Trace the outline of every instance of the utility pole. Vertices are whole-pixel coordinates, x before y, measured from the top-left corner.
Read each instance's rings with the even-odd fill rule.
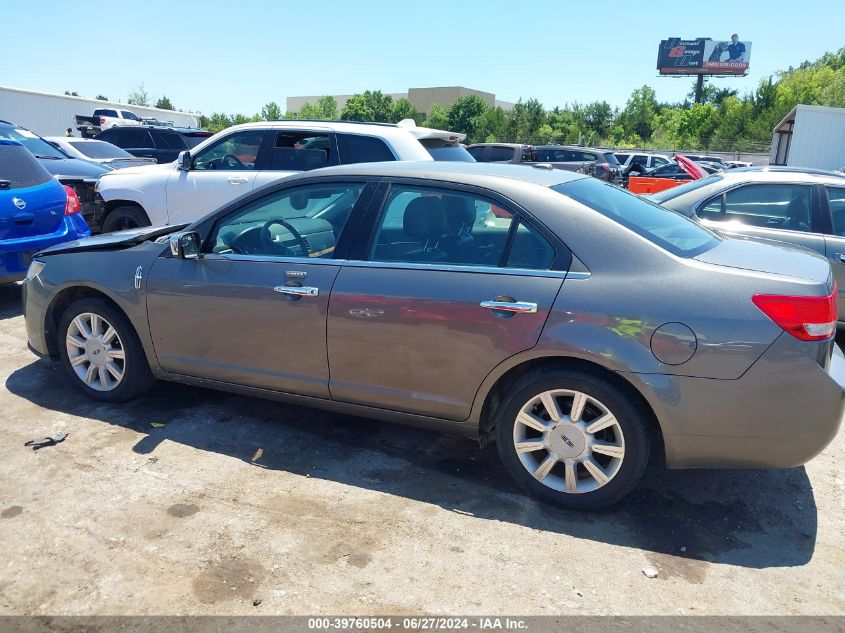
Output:
[[[704,74],[697,74],[696,79],[695,95],[694,102],[697,103],[701,103],[702,98],[703,94],[704,78]]]

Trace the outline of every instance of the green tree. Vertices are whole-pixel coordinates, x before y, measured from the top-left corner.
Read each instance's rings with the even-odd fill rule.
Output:
[[[506,138],[508,129],[508,117],[504,110],[500,107],[489,108],[478,117],[475,133],[475,138],[469,142],[493,142],[502,141]]]
[[[155,107],[161,109],[172,110],[176,110],[167,96],[164,95],[156,101]]]
[[[449,109],[444,107],[439,104],[432,104],[427,114],[424,122],[426,127],[438,129],[447,129],[449,125]]]
[[[97,95],[96,98],[98,100],[107,101],[109,100],[108,97],[107,97],[103,95]]]
[[[70,96],[74,96],[78,97],[80,96],[76,91],[70,92],[72,91],[65,90],[64,94]]]
[[[470,142],[475,142],[479,139],[476,133],[481,117],[490,107],[477,95],[468,95],[458,99],[450,106],[448,114],[448,129],[466,134],[467,138]]]
[[[396,123],[405,119],[413,119],[418,125],[421,121],[421,117],[409,100],[405,98],[402,98],[395,101],[393,104],[390,121]]]
[[[149,96],[142,82],[137,87],[130,92],[127,100],[127,104],[141,106],[149,106]]]
[[[280,120],[283,118],[283,114],[279,105],[276,102],[272,101],[264,105],[261,111],[260,119],[265,121]]]
[[[388,95],[384,95],[379,91],[371,91],[367,90],[362,94],[356,94],[349,98],[343,110],[340,115],[341,119],[347,120],[381,122],[389,122],[391,117],[393,105],[393,99]]]
[[[619,122],[623,129],[623,136],[635,135],[641,139],[650,138],[653,132],[655,119],[658,109],[658,104],[655,91],[650,87],[645,85],[633,91],[619,117]]]

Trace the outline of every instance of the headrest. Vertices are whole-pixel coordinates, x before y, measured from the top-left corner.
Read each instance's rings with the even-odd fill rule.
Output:
[[[476,218],[475,206],[472,200],[468,198],[460,196],[447,196],[442,196],[441,200],[444,210],[447,226],[449,230],[456,232],[466,226],[472,226]]]
[[[439,198],[428,196],[413,199],[406,207],[403,219],[403,231],[414,240],[423,241],[439,238],[445,232],[447,227],[443,207]]]

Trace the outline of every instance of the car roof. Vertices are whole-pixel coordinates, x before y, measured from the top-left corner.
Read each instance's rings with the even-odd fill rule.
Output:
[[[805,182],[824,182],[832,180],[841,185],[841,181],[845,178],[845,174],[836,172],[817,169],[779,166],[752,166],[750,167],[743,167],[726,170],[721,174],[725,179],[776,182],[796,181]]]
[[[553,144],[545,144],[541,145],[534,145],[535,149],[557,149],[561,148],[589,151],[600,153],[614,152],[612,150],[587,146],[575,145]]]
[[[77,142],[88,142],[105,143],[107,142],[98,139],[90,138],[75,137],[55,136],[47,136],[42,138],[46,140],[54,142],[66,142],[70,141]]]
[[[496,142],[492,142],[490,143],[474,143],[469,145],[469,147],[483,147],[490,146],[509,147],[518,148],[529,147],[533,147],[529,144],[516,143]]]
[[[304,175],[358,176],[400,178],[418,178],[448,181],[481,186],[491,186],[494,180],[503,178],[548,187],[590,177],[570,171],[523,165],[442,161],[421,162],[397,161],[396,162],[364,163],[328,167],[304,173]]]
[[[140,129],[160,131],[168,131],[180,133],[192,133],[199,132],[211,135],[214,133],[198,128],[170,126],[144,125],[115,125],[107,129]]]

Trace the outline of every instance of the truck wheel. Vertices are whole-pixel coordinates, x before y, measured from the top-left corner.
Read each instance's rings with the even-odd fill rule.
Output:
[[[102,233],[108,233],[120,230],[131,229],[149,226],[151,223],[146,214],[140,207],[125,205],[113,209],[106,217],[103,223]]]

